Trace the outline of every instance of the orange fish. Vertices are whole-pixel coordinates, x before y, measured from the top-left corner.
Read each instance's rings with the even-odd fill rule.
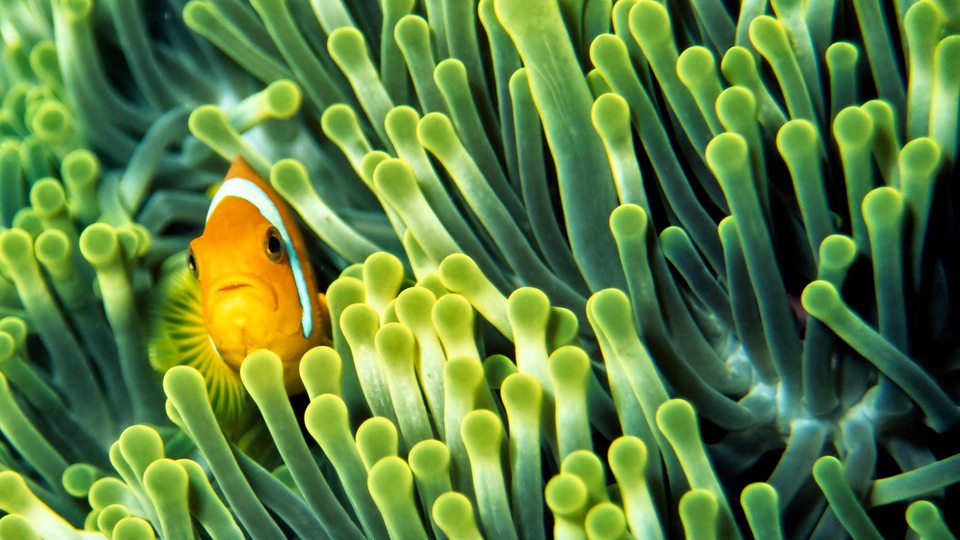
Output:
[[[280,357],[284,366],[284,384],[289,395],[303,391],[298,368],[301,357],[309,348],[329,343],[329,318],[324,295],[320,293],[311,262],[306,251],[303,238],[290,210],[280,196],[242,158],[237,156],[210,204],[203,234],[189,243],[187,266],[199,283],[203,319],[212,345],[223,361],[237,372],[248,353],[255,349],[269,349]]]

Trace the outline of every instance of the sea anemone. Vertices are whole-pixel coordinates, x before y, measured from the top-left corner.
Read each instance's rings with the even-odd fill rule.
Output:
[[[0,21],[0,538],[348,538],[659,538],[952,537],[958,468],[956,364],[960,354],[956,191],[960,86],[960,7],[956,0],[832,1],[479,0],[459,1],[6,0]],[[268,349],[251,352],[237,372],[192,353],[204,337],[182,251],[202,226],[210,191],[239,154],[289,202],[315,243],[333,327],[331,346],[310,349],[299,362],[306,395],[287,397],[280,358]]]

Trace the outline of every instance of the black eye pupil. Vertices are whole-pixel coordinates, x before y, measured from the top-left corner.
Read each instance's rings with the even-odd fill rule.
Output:
[[[196,277],[198,276],[198,269],[195,257],[191,249],[187,255],[186,264],[189,271]]]
[[[268,259],[273,262],[279,262],[283,259],[284,249],[284,245],[279,231],[275,228],[271,227],[267,232],[264,241],[264,250]]]

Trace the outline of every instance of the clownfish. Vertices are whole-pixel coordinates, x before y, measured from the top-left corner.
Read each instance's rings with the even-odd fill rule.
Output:
[[[319,291],[317,281],[299,229],[291,211],[278,193],[239,156],[230,166],[226,176],[210,203],[202,235],[190,242],[186,258],[187,268],[200,285],[201,312],[213,347],[226,364],[238,372],[248,353],[255,349],[269,349],[279,356],[284,366],[284,384],[289,395],[304,390],[298,369],[301,356],[310,348],[329,343],[329,323],[325,298]]]
[[[202,373],[211,407],[224,434],[247,451],[256,452],[262,435],[259,411],[239,378],[239,369],[248,352],[260,348],[272,350],[283,362],[284,387],[289,396],[304,391],[298,367],[303,354],[313,346],[330,344],[330,323],[325,296],[319,291],[319,284],[301,232],[286,202],[239,156],[232,164],[208,207],[203,231],[184,251],[167,259],[160,268],[156,284],[150,291],[148,354],[151,366],[160,374],[179,364],[193,367]]]
[[[284,368],[284,383],[288,394],[293,395],[304,390],[298,368],[301,357],[309,348],[330,343],[329,318],[324,295],[320,291],[303,237],[290,209],[270,185],[255,172],[243,158],[238,156],[229,168],[225,179],[215,193],[208,210],[202,234],[190,242],[186,255],[186,266],[199,285],[201,314],[213,349],[224,363],[237,372],[248,353],[255,349],[269,349],[281,358]]]

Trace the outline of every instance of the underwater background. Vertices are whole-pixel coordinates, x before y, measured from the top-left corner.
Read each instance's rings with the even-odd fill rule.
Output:
[[[960,0],[669,0],[356,0],[0,0],[0,539],[12,538],[645,538],[952,538],[958,527],[960,353],[958,99],[960,88]],[[266,350],[249,354],[238,373],[209,358],[196,287],[184,265],[184,249],[201,232],[211,193],[238,154],[290,202],[311,239],[333,322],[331,346],[309,350],[298,367],[307,393],[288,398],[278,356]]]

